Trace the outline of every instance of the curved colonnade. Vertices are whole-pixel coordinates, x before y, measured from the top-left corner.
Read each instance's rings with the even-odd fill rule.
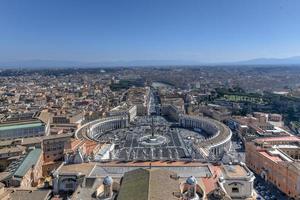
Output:
[[[194,143],[194,147],[201,152],[206,156],[212,155],[217,157],[223,154],[225,151],[230,149],[231,145],[231,139],[232,133],[230,129],[222,123],[218,121],[208,118],[196,116],[182,115],[181,115],[179,119],[180,126],[184,128],[198,128],[203,130],[210,135],[209,136],[209,137],[202,141],[195,141]]]
[[[83,139],[96,140],[95,138],[108,131],[121,128],[124,128],[128,126],[128,120],[129,120],[127,116],[115,116],[113,117],[109,117],[96,120],[90,122],[86,124],[85,124],[75,132],[75,137],[79,139]]]

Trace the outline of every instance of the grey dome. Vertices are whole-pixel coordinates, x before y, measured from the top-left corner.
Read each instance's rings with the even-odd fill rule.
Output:
[[[113,181],[113,180],[110,176],[106,176],[103,180],[103,184],[106,185],[112,185]]]
[[[189,176],[191,177],[187,178],[186,183],[190,185],[194,185],[197,184],[197,181],[195,177],[193,176]]]

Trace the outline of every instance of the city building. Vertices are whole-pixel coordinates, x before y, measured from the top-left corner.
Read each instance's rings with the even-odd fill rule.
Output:
[[[39,120],[27,120],[25,121],[9,121],[0,124],[0,140],[7,140],[19,138],[36,137],[47,135],[49,130],[49,126]]]
[[[26,147],[19,145],[12,145],[14,146],[0,148],[0,172],[5,170],[8,166],[9,164],[15,160],[19,159],[19,156],[24,155],[26,151]]]
[[[177,161],[172,163],[162,162],[146,162],[134,163],[134,162],[119,164],[115,162],[101,163],[94,163],[68,164],[62,165],[53,173],[53,178],[54,193],[60,195],[67,193],[70,194],[70,199],[83,199],[98,198],[96,199],[145,200],[150,199],[157,200],[162,199],[195,200],[238,199],[253,200],[257,197],[253,187],[254,175],[243,163],[235,163],[223,165],[214,165],[194,162],[192,163],[186,163]]]
[[[167,105],[171,105],[175,106],[178,111],[182,113],[185,113],[185,103],[183,98],[177,95],[173,95],[175,94],[171,95],[161,95],[160,99],[161,101],[161,105],[163,106]]]
[[[71,149],[71,142],[72,134],[61,134],[57,135],[50,135],[43,138],[42,139],[43,159],[44,163],[43,164],[43,175],[49,174],[52,170],[56,169],[64,160],[65,151]]]
[[[125,102],[125,104],[118,106],[109,111],[108,116],[127,116],[130,122],[131,122],[136,118],[137,114],[137,106],[135,105],[128,106]]]
[[[137,114],[139,116],[147,115],[148,113],[148,106],[150,90],[148,87],[143,88],[141,87],[137,87],[135,88],[131,88],[127,90],[126,95],[126,101],[128,105],[135,105]]]
[[[23,200],[50,200],[52,195],[51,196],[52,191],[49,189],[36,189],[32,188],[28,189],[21,188],[23,189],[17,188],[5,188],[5,185],[1,183],[0,184],[0,199],[3,200],[18,200],[22,199]]]
[[[222,165],[221,170],[222,170],[222,174],[220,178],[219,179],[219,183],[221,187],[227,194],[229,196],[233,199],[254,199],[256,195],[255,191],[254,190],[254,183],[255,177],[254,175],[248,168],[244,163],[240,163],[236,164],[232,164]]]
[[[251,169],[257,174],[267,181],[270,182],[276,186],[283,192],[291,198],[296,199],[300,199],[300,167],[299,158],[300,138],[293,136],[288,137],[261,138],[246,143],[246,162],[247,166]]]
[[[174,200],[179,199],[180,190],[179,185],[180,183],[176,173],[164,170],[158,169],[137,169],[125,173],[122,179],[122,182],[119,190],[117,200],[142,200],[159,199],[163,199]],[[177,194],[179,196],[174,196]]]
[[[233,116],[233,118],[229,120],[227,120],[228,124],[232,129],[236,130],[239,136],[243,141],[252,140],[256,138],[263,137],[272,137],[289,136],[290,134],[288,131],[283,128],[282,129],[283,123],[282,118],[280,115],[276,114],[269,114],[257,112],[254,112],[253,115],[249,115],[245,117],[239,116]]]
[[[8,167],[5,172],[1,172],[7,175],[0,181],[4,183],[5,183],[6,186],[13,187],[29,188],[35,186],[39,183],[39,179],[42,178],[42,171],[43,157],[42,150],[40,149],[34,149],[30,151],[24,157],[11,163]]]
[[[175,121],[179,121],[179,118],[180,114],[184,114],[183,113],[179,111],[180,110],[176,108],[176,106],[168,104],[169,105],[165,104],[167,105],[163,105],[159,108],[161,108],[160,114],[163,116],[165,116],[170,120]]]
[[[231,116],[231,112],[225,107],[219,105],[213,104],[209,104],[207,105],[203,105],[198,107],[198,112],[201,113],[205,116],[210,117],[216,120],[220,121],[224,121],[230,118]],[[193,112],[195,112],[194,110]]]

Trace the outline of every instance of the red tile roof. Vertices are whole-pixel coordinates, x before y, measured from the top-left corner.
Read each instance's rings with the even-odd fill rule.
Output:
[[[255,141],[265,142],[280,141],[298,142],[300,142],[300,138],[295,136],[285,136],[283,137],[276,137],[260,138],[256,139]]]
[[[271,155],[266,152],[266,151],[263,151],[259,152],[259,153],[270,160],[272,160],[273,162],[277,162],[284,161],[279,157],[281,156],[275,155]]]

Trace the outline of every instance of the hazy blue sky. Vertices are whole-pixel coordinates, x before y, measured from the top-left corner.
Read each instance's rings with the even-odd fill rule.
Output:
[[[0,0],[0,61],[39,59],[90,61],[139,60],[187,60],[216,62],[223,61],[233,61],[261,57],[284,57],[300,55],[300,0],[164,0],[47,0]]]

